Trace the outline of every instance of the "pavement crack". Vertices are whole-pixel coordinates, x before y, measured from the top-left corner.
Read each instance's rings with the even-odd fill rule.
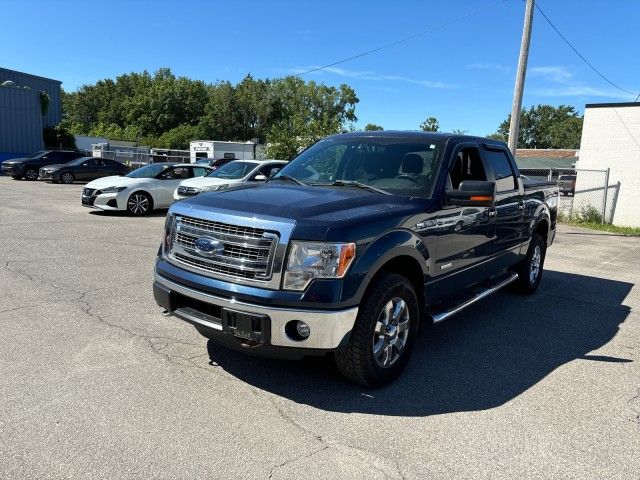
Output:
[[[326,444],[312,452],[297,456],[284,462],[274,466],[270,470],[267,478],[272,479],[277,470],[291,463],[301,460],[307,459],[331,447]]]

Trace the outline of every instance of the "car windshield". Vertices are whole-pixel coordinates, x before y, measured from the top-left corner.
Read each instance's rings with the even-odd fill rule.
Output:
[[[95,157],[81,157],[77,159],[75,159],[67,163],[68,166],[76,166],[80,165],[85,162]]]
[[[274,181],[281,177],[291,177],[310,185],[325,186],[332,185],[343,186],[353,182],[387,192],[407,196],[429,196],[436,175],[438,158],[442,143],[430,139],[381,137],[347,137],[330,138],[320,141],[299,155],[274,176]]]
[[[134,178],[153,178],[164,170],[170,167],[170,165],[164,164],[150,164],[137,169],[133,171],[126,175],[127,177]]]
[[[38,151],[33,153],[27,157],[25,158],[30,158],[32,159],[37,158],[41,156],[42,156],[48,152],[46,151]]]
[[[208,177],[230,179],[238,179],[242,178],[252,171],[258,164],[257,162],[241,161],[233,161],[224,165],[208,175]]]

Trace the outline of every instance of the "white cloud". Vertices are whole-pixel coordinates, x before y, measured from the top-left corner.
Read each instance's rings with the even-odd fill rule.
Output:
[[[552,88],[532,89],[529,93],[539,96],[554,97],[560,97],[564,96],[569,97],[597,97],[623,99],[629,100],[631,96],[623,92],[611,89],[605,89],[594,87],[576,85],[574,86],[567,86]]]
[[[465,68],[473,70],[493,70],[505,73],[511,71],[511,67],[503,65],[499,63],[474,63],[465,65]]]
[[[349,78],[373,81],[400,82],[424,86],[428,88],[443,89],[457,88],[457,85],[438,81],[419,79],[396,75],[390,75],[380,74],[370,70],[350,70],[337,67],[327,67],[312,74],[322,74],[327,73]],[[287,72],[293,74],[299,74],[319,67],[315,66],[311,66],[304,68],[296,68],[286,69]]]
[[[539,66],[537,67],[533,67],[529,69],[529,74],[533,76],[542,77],[553,82],[564,83],[568,82],[573,76],[573,73],[565,67],[561,66]]]

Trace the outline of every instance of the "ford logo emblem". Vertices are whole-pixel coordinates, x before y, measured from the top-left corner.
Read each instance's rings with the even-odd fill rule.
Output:
[[[224,250],[224,245],[217,240],[211,238],[203,237],[199,237],[194,242],[195,250],[199,253],[203,255],[210,256],[221,254]]]

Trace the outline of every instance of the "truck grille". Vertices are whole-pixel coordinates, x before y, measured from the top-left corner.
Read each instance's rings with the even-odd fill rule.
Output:
[[[170,252],[170,257],[175,261],[184,265],[218,276],[232,277],[248,280],[268,281],[271,277],[275,251],[279,238],[278,233],[252,227],[240,226],[183,216],[176,216],[174,225]],[[207,253],[200,250],[196,247],[196,241],[200,238],[216,241],[220,244],[217,251]]]

